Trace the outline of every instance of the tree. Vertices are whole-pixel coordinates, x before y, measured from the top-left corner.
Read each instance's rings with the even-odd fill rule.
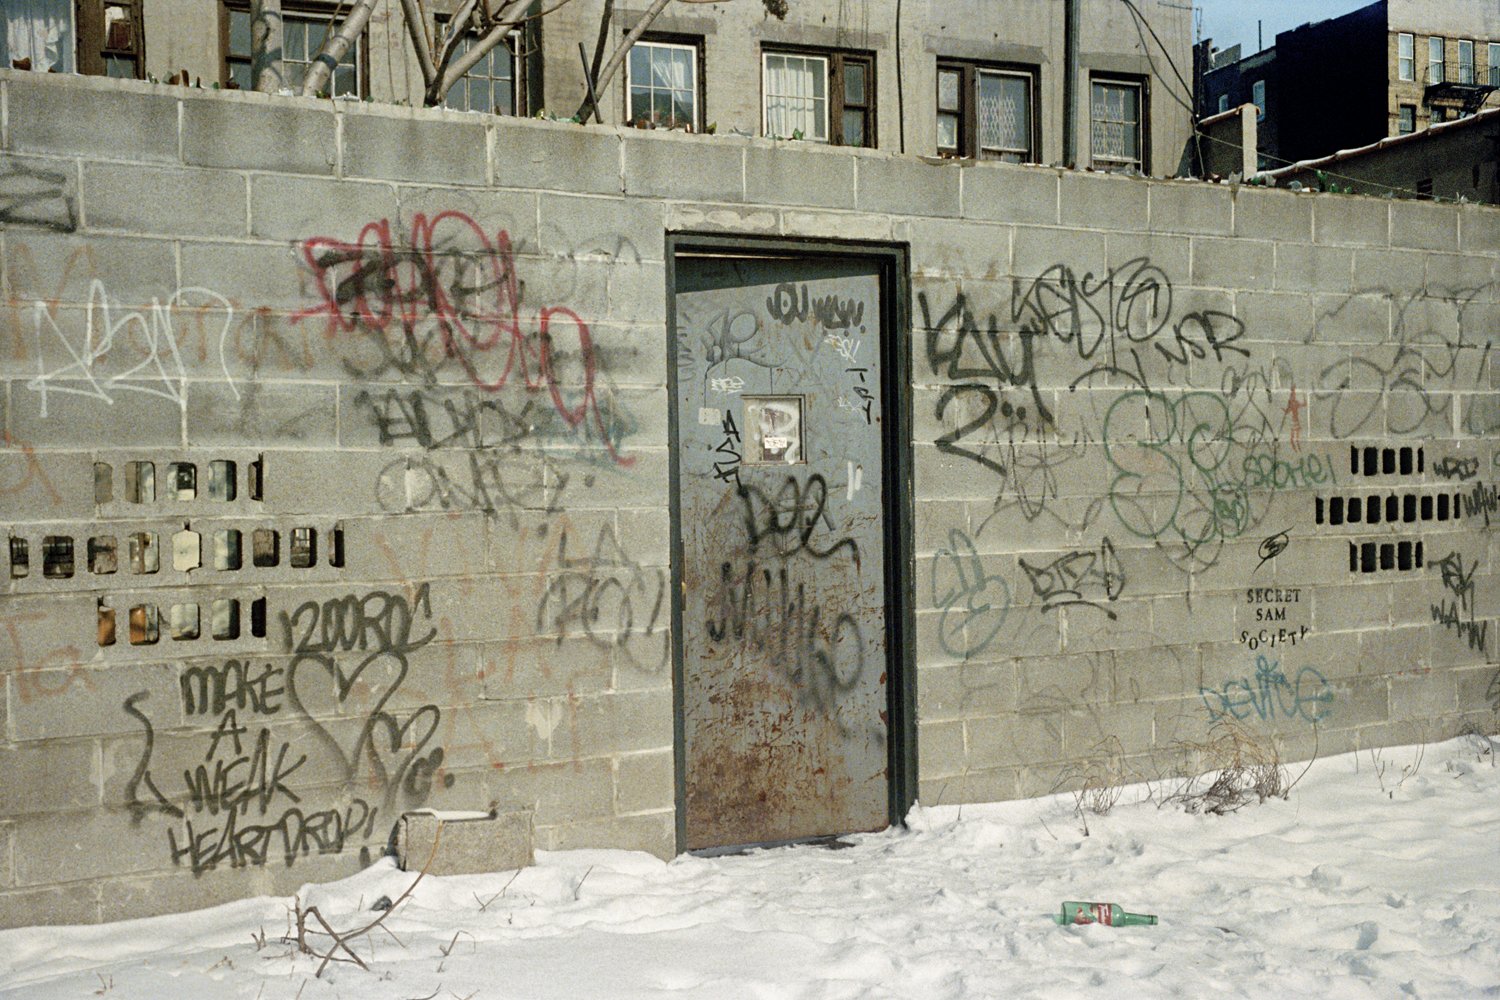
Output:
[[[440,105],[451,88],[477,63],[528,19],[546,16],[573,0],[462,0],[444,26],[429,16],[428,0],[399,0],[407,33],[413,47],[424,84],[423,103],[428,106]],[[355,0],[347,14],[331,29],[302,82],[300,94],[317,97],[327,91],[333,70],[361,36],[380,0]],[[597,114],[595,98],[624,63],[628,50],[674,0],[655,0],[605,62],[603,55],[609,39],[614,0],[605,0],[596,50],[589,72],[590,92],[584,96],[577,115],[581,121],[590,112]],[[280,64],[281,30],[281,0],[252,0],[252,53],[253,79],[258,90],[275,90],[284,85]],[[787,12],[786,0],[760,0],[767,12],[781,20]],[[708,3],[716,0],[675,0],[682,3]]]

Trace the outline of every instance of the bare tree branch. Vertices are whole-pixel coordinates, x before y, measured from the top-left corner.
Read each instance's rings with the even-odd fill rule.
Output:
[[[349,13],[335,30],[331,30],[309,68],[301,90],[302,96],[318,96],[328,85],[335,67],[354,44],[366,27],[378,0],[356,0]]]
[[[427,31],[425,13],[421,6],[421,0],[401,0],[402,8],[408,34],[414,46],[426,91],[438,77],[438,72],[432,56],[431,43]]]
[[[650,27],[672,0],[653,0],[651,5],[611,55],[604,68],[594,82],[594,91],[596,95],[604,90],[610,79],[623,63],[626,56],[635,43]],[[584,120],[591,106],[586,98],[575,115],[580,121]]]

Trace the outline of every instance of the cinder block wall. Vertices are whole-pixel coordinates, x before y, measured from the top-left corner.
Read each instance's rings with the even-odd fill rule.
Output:
[[[381,850],[407,807],[530,810],[538,847],[674,848],[664,234],[679,231],[876,240],[911,247],[917,733],[922,801],[950,803],[1037,794],[1109,774],[1153,776],[1198,763],[1183,747],[1233,717],[1300,756],[1496,729],[1495,372],[1500,211],[922,161],[729,137],[677,136],[0,72],[0,375],[4,381],[0,522],[10,545],[0,575],[0,923],[89,921],[175,910],[349,873]]]

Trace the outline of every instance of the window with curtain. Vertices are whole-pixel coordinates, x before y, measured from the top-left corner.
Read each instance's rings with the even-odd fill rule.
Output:
[[[75,48],[76,30],[73,0],[5,0],[3,5],[4,33],[0,37],[0,62],[5,68],[19,68],[45,72],[73,72],[75,68]]]
[[[1091,146],[1093,165],[1099,170],[1144,170],[1144,134],[1142,116],[1142,86],[1139,82],[1096,78],[1091,81]]]
[[[1414,81],[1415,74],[1414,35],[1407,33],[1399,33],[1398,38],[1398,60],[1397,75],[1399,80],[1406,81]]]
[[[938,67],[937,144],[939,155],[997,159],[1013,162],[1031,162],[1036,159],[1035,142],[1034,71],[1001,69],[954,62],[941,62]]]
[[[1429,38],[1429,58],[1428,83],[1433,84],[1445,82],[1444,49],[1444,38],[1434,36]]]
[[[1416,117],[1416,106],[1408,104],[1398,105],[1398,112],[1397,135],[1409,134],[1415,131]]]
[[[633,125],[699,130],[698,46],[660,41],[638,41],[631,49],[627,66],[627,121]]]
[[[829,141],[828,59],[822,56],[787,53],[766,53],[763,58],[765,135],[787,139],[798,137],[812,141],[825,142]]]
[[[1463,84],[1471,84],[1475,83],[1474,64],[1474,42],[1470,40],[1459,40],[1458,45],[1458,83]]]

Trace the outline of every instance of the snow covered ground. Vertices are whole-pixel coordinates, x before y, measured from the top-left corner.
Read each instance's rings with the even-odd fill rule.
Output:
[[[339,963],[314,979],[319,962],[284,945],[292,900],[261,898],[195,913],[101,926],[0,932],[0,998],[146,1000],[409,998],[673,1000],[1042,997],[1500,997],[1500,775],[1490,741],[1472,737],[1434,745],[1318,760],[1289,796],[1224,816],[1194,815],[1147,800],[1134,788],[1105,816],[1088,815],[1086,836],[1070,795],[998,805],[914,809],[908,829],[854,837],[850,849],[792,848],[714,859],[683,857],[669,863],[628,851],[543,853],[533,869],[478,877],[427,878],[357,950],[370,969]],[[341,930],[369,921],[373,900],[399,897],[414,878],[384,862],[345,882],[309,888],[301,895]],[[1161,918],[1155,927],[1054,926],[1050,918],[1062,900],[1109,900]]]

